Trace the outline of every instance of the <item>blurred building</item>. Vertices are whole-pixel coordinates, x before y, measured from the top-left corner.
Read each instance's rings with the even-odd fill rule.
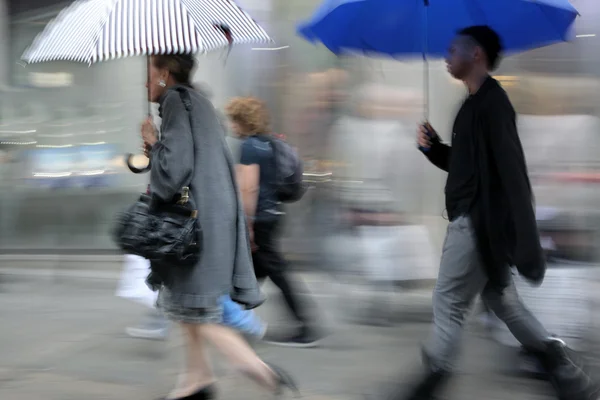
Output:
[[[76,252],[97,253],[116,252],[109,233],[115,213],[131,202],[145,186],[148,176],[136,176],[124,170],[122,155],[139,149],[139,124],[145,114],[145,59],[139,58],[122,59],[91,66],[70,63],[57,63],[23,66],[18,58],[49,20],[68,3],[57,0],[0,0],[0,186],[0,252]],[[401,97],[422,91],[423,67],[420,61],[373,60],[364,58],[338,59],[323,48],[306,43],[295,35],[295,23],[309,15],[319,2],[315,0],[242,0],[238,1],[276,38],[276,43],[265,48],[236,47],[226,61],[220,52],[201,57],[196,80],[211,83],[215,104],[220,107],[233,95],[257,95],[267,100],[273,114],[273,130],[286,136],[303,154],[314,188],[304,200],[290,208],[286,245],[289,252],[301,257],[316,258],[325,250],[317,244],[329,231],[322,217],[335,208],[335,197],[325,195],[336,181],[331,135],[339,119],[351,114],[353,93],[365,85],[393,89]],[[523,139],[534,176],[539,203],[590,212],[599,208],[598,186],[591,177],[600,173],[600,90],[600,5],[594,0],[572,1],[581,13],[573,43],[556,45],[507,59],[497,75],[511,95],[521,119]],[[412,219],[428,227],[435,242],[441,240],[444,231],[443,208],[444,174],[427,164],[423,158],[410,159],[396,168],[403,187],[409,187]],[[442,62],[431,62],[431,122],[443,135],[447,132],[465,90],[448,76]],[[589,180],[556,183],[553,179],[565,172],[584,174]],[[418,110],[402,121],[403,126],[413,126],[421,119]],[[570,191],[557,190],[555,185],[573,187]],[[417,110],[423,101],[414,99]],[[406,150],[402,144],[399,156]]]

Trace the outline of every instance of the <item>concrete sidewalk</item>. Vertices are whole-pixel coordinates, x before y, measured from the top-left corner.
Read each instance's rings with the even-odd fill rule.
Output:
[[[141,318],[144,308],[115,297],[112,284],[88,284],[82,280],[45,281],[38,279],[12,279],[0,284],[0,319],[2,326],[0,335],[0,399],[7,400],[149,400],[165,394],[173,383],[181,360],[179,336],[174,333],[166,343],[130,339],[124,335],[124,328]],[[289,349],[257,344],[257,351],[264,359],[282,366],[297,378],[304,398],[316,400],[354,400],[379,387],[389,377],[396,382],[406,380],[418,364],[418,346],[428,332],[429,324],[409,323],[387,328],[354,325],[335,318],[339,312],[337,303],[320,298],[319,306],[332,333],[319,349]],[[466,334],[465,354],[457,377],[452,383],[448,400],[484,398],[488,400],[512,399],[517,400],[551,399],[548,383],[508,377],[497,373],[502,369],[502,355],[506,352],[487,338],[477,327],[471,327]],[[216,357],[216,372],[220,379],[221,399],[256,400],[270,398],[251,383],[234,373],[220,357]],[[286,317],[273,298],[258,312],[275,327],[285,327]]]
[[[431,297],[434,281],[408,282],[404,287],[386,288],[389,293],[382,294],[379,287],[374,289],[370,284],[359,277],[332,275],[322,272],[311,272],[304,268],[291,274],[300,281],[317,303],[335,304],[338,310],[335,315],[327,318],[359,322],[364,314],[373,313],[372,309],[364,306],[372,303],[376,305],[383,300],[388,313],[398,322],[430,322],[432,314]],[[104,288],[108,290],[116,288],[123,269],[123,261],[121,256],[71,256],[65,257],[57,256],[5,255],[0,257],[0,282],[4,280],[22,282],[44,282],[48,284],[66,283]],[[269,296],[278,296],[278,290],[267,282],[264,288]]]
[[[335,275],[322,272],[311,272],[309,268],[293,272],[293,276],[303,283],[311,297],[315,299],[320,310],[327,309],[332,307],[319,307],[323,304],[331,305],[337,311],[324,316],[330,320],[357,323],[372,322],[372,314],[382,313],[382,318],[394,323],[430,322],[432,317],[432,293],[434,281],[405,282],[397,287],[374,287],[359,276]],[[115,289],[122,273],[123,263],[121,256],[78,256],[61,257],[4,255],[0,257],[0,281],[59,283],[102,288],[109,291]],[[571,269],[549,269],[542,289],[539,293],[528,288],[526,283],[523,288],[525,297],[533,297],[527,301],[535,300],[536,293],[548,295],[555,292],[564,302],[565,307],[575,300],[589,302],[595,308],[600,307],[600,268],[592,268],[589,273],[575,266]],[[267,282],[264,288],[269,296],[279,296],[278,290]],[[586,284],[585,294],[576,293],[579,284]]]

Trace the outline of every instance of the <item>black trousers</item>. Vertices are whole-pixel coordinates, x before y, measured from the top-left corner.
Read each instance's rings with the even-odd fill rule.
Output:
[[[261,284],[267,277],[279,288],[284,297],[286,303],[293,316],[302,326],[305,329],[309,327],[309,318],[304,305],[298,292],[299,287],[297,282],[293,282],[290,278],[287,264],[281,253],[279,245],[279,238],[282,222],[282,217],[273,217],[272,219],[255,221],[254,226],[254,239],[255,243],[258,248],[253,254],[253,260],[255,272],[257,279]]]

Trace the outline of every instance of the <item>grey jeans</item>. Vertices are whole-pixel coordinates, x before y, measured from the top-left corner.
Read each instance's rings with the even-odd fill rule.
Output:
[[[451,222],[448,228],[443,250],[438,278],[433,297],[433,330],[430,338],[424,349],[432,368],[451,371],[460,346],[463,323],[476,297],[480,294],[487,307],[492,311],[506,324],[513,335],[526,347],[537,350],[543,350],[550,335],[541,324],[523,304],[520,299],[513,283],[501,292],[490,286],[476,247],[475,234],[470,218],[463,216]]]

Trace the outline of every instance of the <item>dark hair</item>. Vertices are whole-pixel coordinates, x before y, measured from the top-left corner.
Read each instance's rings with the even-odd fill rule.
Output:
[[[484,51],[486,55],[488,64],[488,68],[492,71],[496,69],[499,63],[499,62],[503,48],[499,35],[492,29],[489,26],[483,25],[471,26],[463,29],[458,32],[459,35],[466,36],[474,40]]]
[[[169,54],[167,55],[155,55],[152,57],[153,63],[156,68],[162,68],[167,69],[177,83],[192,86],[191,81],[192,73],[196,65],[196,61],[193,55],[189,54]]]

